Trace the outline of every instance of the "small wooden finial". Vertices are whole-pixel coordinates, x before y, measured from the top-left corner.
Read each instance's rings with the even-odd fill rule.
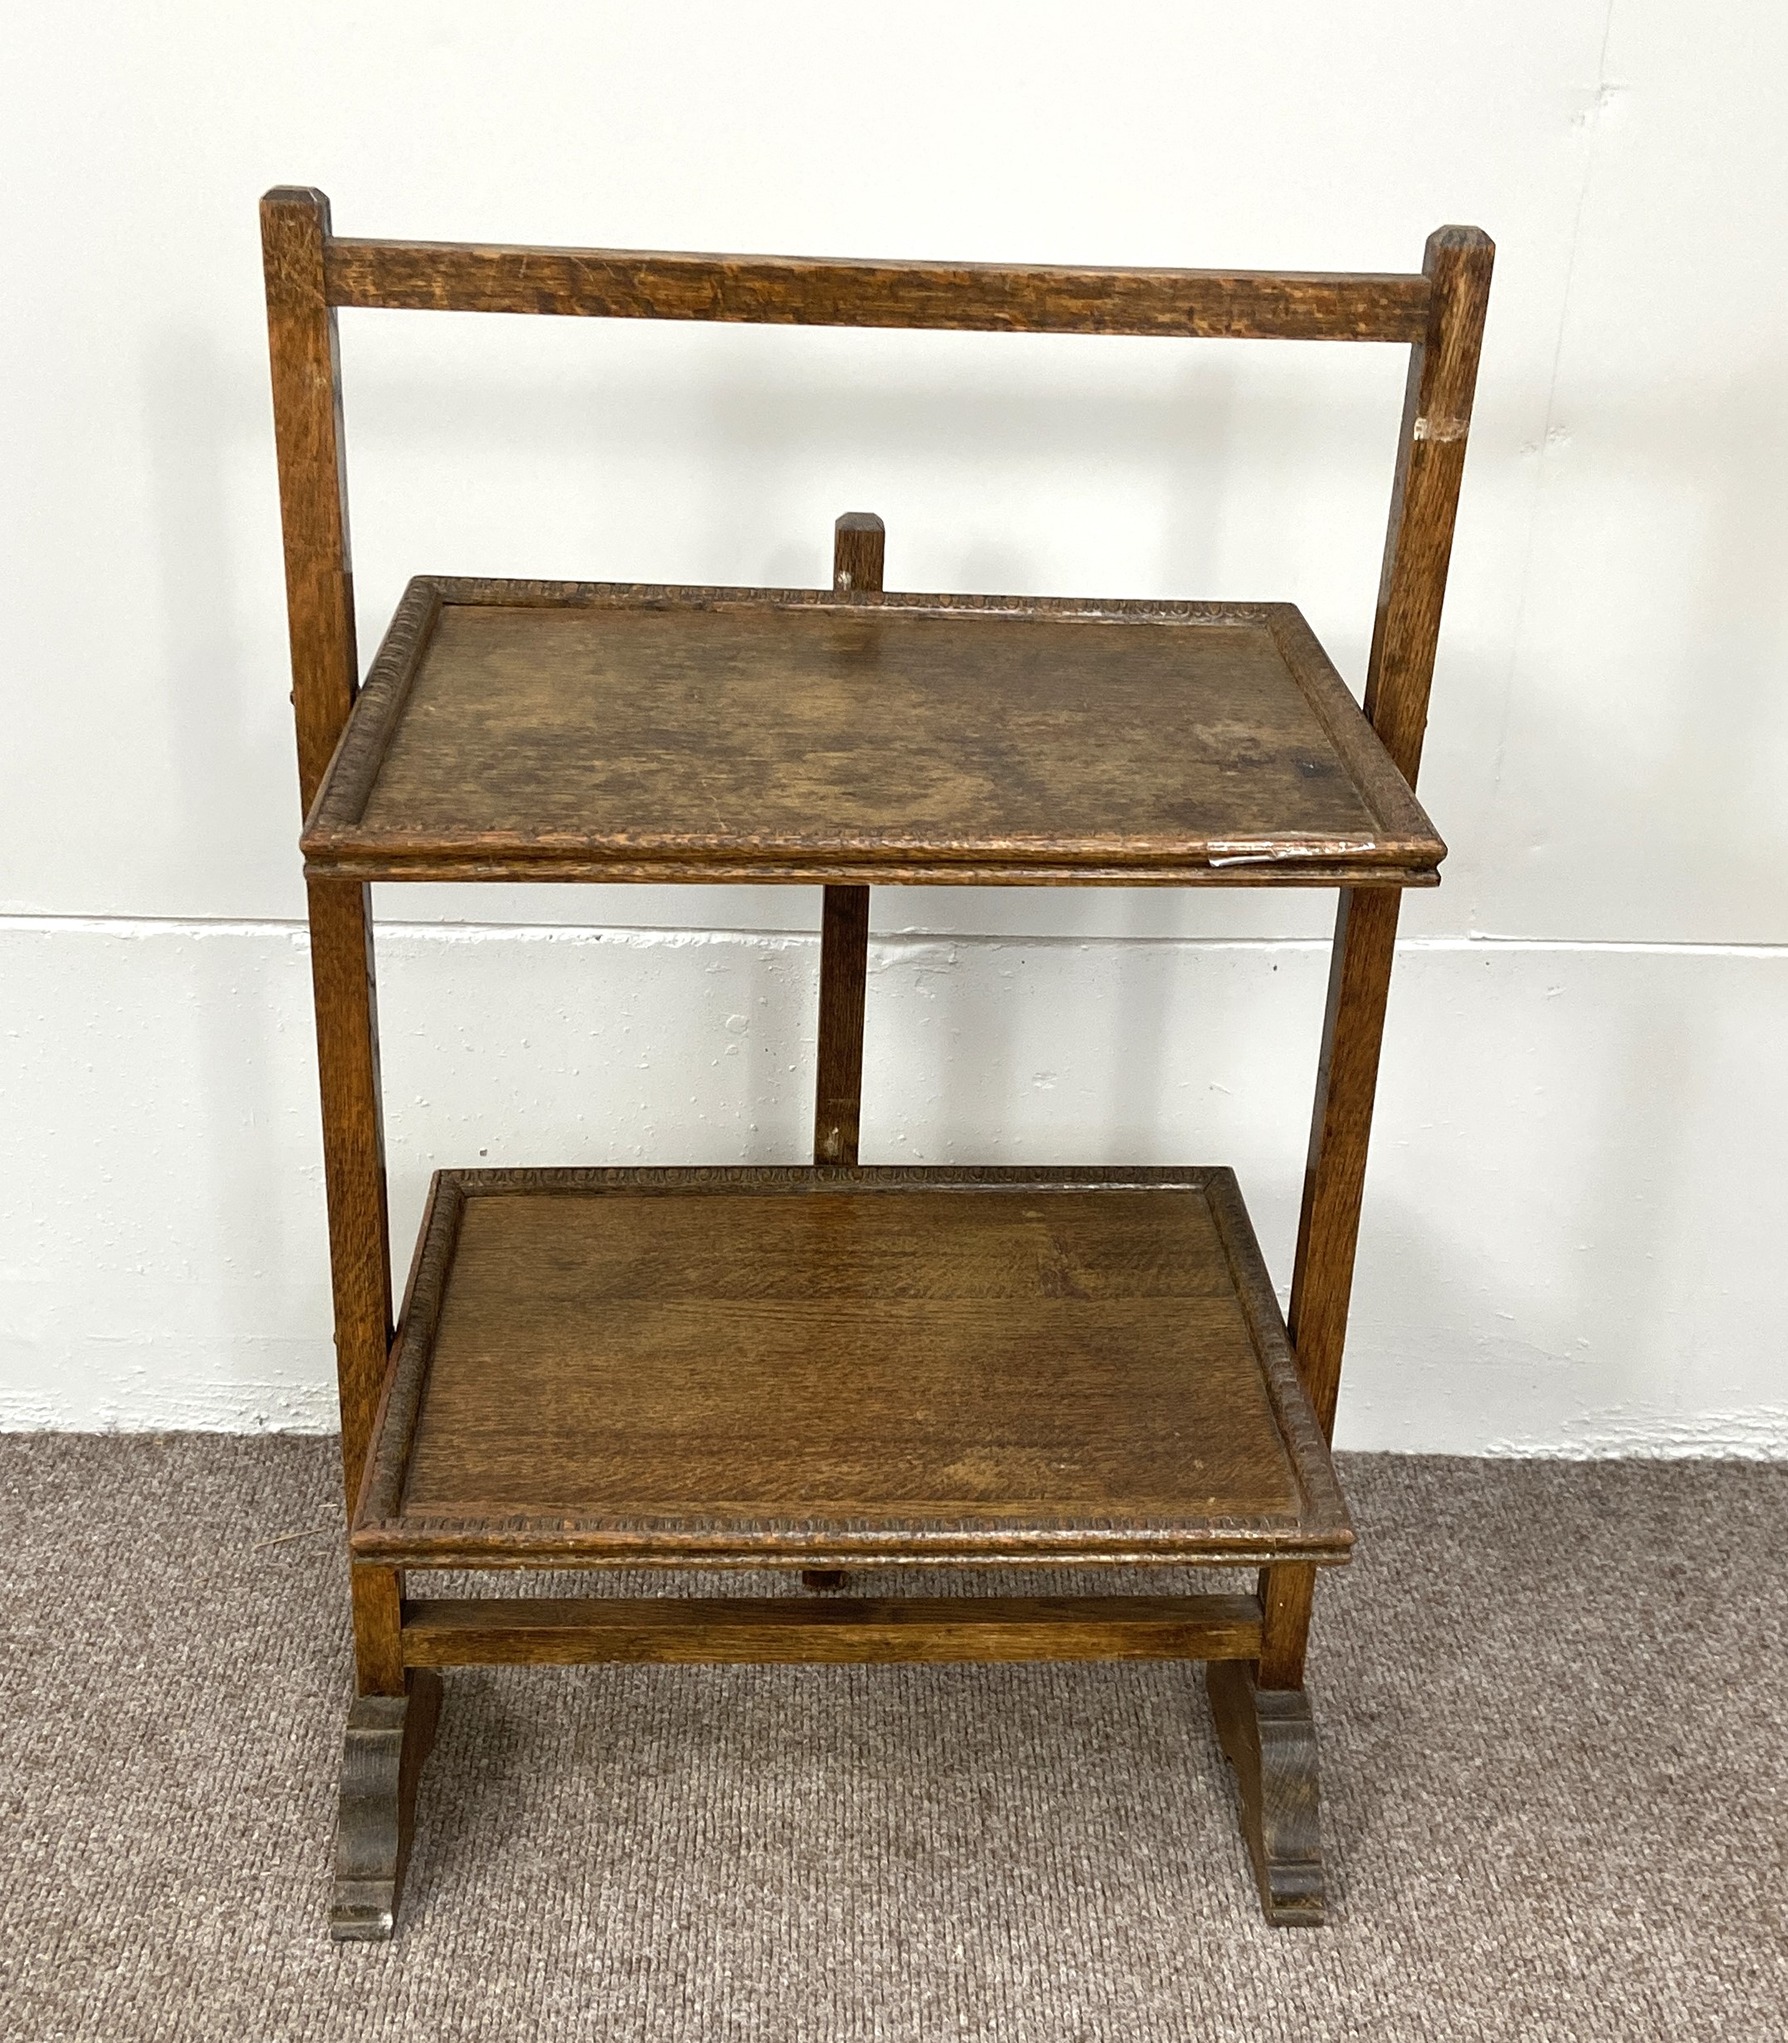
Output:
[[[885,527],[881,518],[873,513],[847,512],[836,520],[834,532],[833,587],[836,593],[846,594],[883,591]]]

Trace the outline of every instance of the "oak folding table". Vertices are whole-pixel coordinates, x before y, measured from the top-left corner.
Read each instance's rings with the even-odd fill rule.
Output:
[[[1336,275],[1032,268],[416,244],[335,237],[320,193],[277,189],[262,212],[322,1099],[357,1676],[342,1769],[333,1934],[390,1935],[445,1668],[474,1663],[1202,1659],[1266,1913],[1281,1924],[1323,1919],[1315,1739],[1302,1677],[1317,1567],[1347,1559],[1353,1538],[1329,1454],[1400,889],[1434,883],[1445,848],[1413,796],[1492,259],[1478,230],[1438,230],[1420,273]],[[879,520],[841,518],[829,591],[415,579],[362,681],[355,648],[335,328],[338,307],[1405,344],[1411,357],[1363,713],[1294,606],[886,593]],[[1333,887],[1340,898],[1288,1321],[1282,1317],[1233,1175],[1227,1168],[892,1168],[857,1162],[869,888],[875,884]],[[435,1177],[402,1309],[393,1313],[368,884],[412,880],[773,882],[824,887],[814,1164],[786,1167],[443,1169]],[[790,1570],[787,1597],[413,1597],[404,1570],[621,1567]],[[971,1586],[989,1563],[1080,1570],[1097,1563],[1258,1568],[1253,1594],[991,1596]],[[912,1564],[960,1568],[963,1594],[899,1594]]]

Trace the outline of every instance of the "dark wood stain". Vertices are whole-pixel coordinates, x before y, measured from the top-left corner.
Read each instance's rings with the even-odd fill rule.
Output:
[[[814,1147],[816,1165],[853,1165],[858,1161],[867,976],[870,889],[859,886],[827,886],[823,892],[822,934]]]
[[[307,811],[355,697],[358,678],[336,317],[325,295],[324,270],[330,235],[329,203],[320,193],[285,189],[268,193],[260,208],[284,548],[301,807]]]
[[[958,868],[1024,882],[1041,866],[1220,881],[1233,875],[1309,886],[1346,867],[1392,879],[1431,878],[1445,847],[1388,764],[1358,709],[1289,606],[1085,605],[1046,600],[969,603],[924,597],[434,582],[413,592],[398,648],[374,669],[303,838],[311,870],[367,877],[450,873],[475,863],[548,878],[569,864],[822,878],[836,869],[952,878]]]
[[[723,1564],[1048,1558],[1345,1556],[1352,1536],[1230,1173],[760,1169],[443,1174],[371,1482],[352,1537],[357,1556],[395,1563],[506,1562],[527,1551],[606,1562],[681,1554]]]
[[[390,1935],[443,1664],[604,1660],[1202,1657],[1269,1921],[1323,1919],[1315,1735],[1302,1678],[1316,1572],[1352,1540],[1329,1458],[1401,888],[1434,883],[1444,848],[1412,792],[1420,760],[1494,251],[1476,228],[1439,229],[1418,275],[1137,270],[496,247],[336,238],[321,193],[282,187],[262,201],[263,243],[315,996],[359,1695],[343,1760],[335,1934]],[[337,306],[1003,331],[1353,340],[1410,344],[1411,359],[1363,714],[1294,607],[883,594],[881,521],[841,518],[827,592],[417,579],[358,685],[336,324]],[[1341,891],[1287,1331],[1233,1179],[1226,1171],[857,1170],[857,1159],[869,884],[1337,885]],[[778,881],[825,885],[814,1170],[440,1173],[394,1340],[368,880],[451,879]],[[838,1594],[866,1563],[1244,1559],[1263,1564],[1254,1597],[912,1600]],[[405,1602],[403,1564],[530,1566],[638,1561],[798,1568],[823,1600]]]
[[[1242,272],[846,260],[402,242],[342,237],[327,244],[328,302],[338,306],[760,323],[1220,338],[1276,338],[1413,342],[1426,331],[1430,286],[1421,275]]]
[[[350,1509],[358,1490],[387,1363],[392,1332],[392,1297],[382,1103],[369,889],[357,880],[312,879],[307,887],[320,1088],[324,1104],[324,1152],[345,1484]]]
[[[324,264],[331,233],[328,201],[318,192],[282,188],[267,195],[260,208],[285,562],[292,687],[301,804],[308,810],[349,718],[358,686],[336,318],[324,291]],[[309,906],[345,1486],[350,1513],[357,1494],[391,1335],[391,1293],[376,1008],[368,895],[364,885],[313,881]],[[397,1661],[394,1633],[381,1649],[381,1666]]]
[[[1365,698],[1366,710],[1396,769],[1413,789],[1419,766],[1494,253],[1490,239],[1475,228],[1447,227],[1429,237],[1424,267],[1433,287],[1428,330],[1412,354]],[[1326,1437],[1333,1434],[1371,1127],[1400,903],[1394,891],[1372,887],[1343,890],[1339,900],[1291,1292],[1290,1325],[1302,1375]],[[1314,1582],[1301,1572],[1262,1587],[1263,1599],[1279,1613],[1271,1673],[1287,1689],[1301,1683]]]
[[[870,907],[868,887],[831,885],[824,888],[813,1161],[823,1165],[853,1165],[858,1162]],[[834,531],[833,590],[839,596],[880,594],[884,586],[885,526],[873,513],[845,513],[837,519]],[[816,1575],[809,1587],[840,1586]]]
[[[403,1648],[411,1666],[562,1665],[626,1662],[671,1664],[778,1663],[882,1664],[948,1661],[1043,1661],[1141,1659],[1252,1659],[1260,1646],[1259,1612],[1253,1598],[1235,1595],[1035,1597],[893,1597],[787,1601],[743,1598],[425,1599],[409,1606]]]
[[[415,1805],[421,1773],[435,1738],[442,1699],[442,1679],[433,1669],[415,1668],[401,1680],[396,1694],[360,1695],[351,1707],[345,1736],[337,1821],[335,1874],[330,1917],[330,1934],[335,1941],[387,1941],[393,1934],[413,1839]]]
[[[1235,1772],[1242,1825],[1267,1921],[1281,1927],[1318,1927],[1327,1919],[1320,1827],[1318,1756],[1312,1710],[1302,1686],[1265,1689],[1243,1661],[1213,1657],[1206,1668],[1207,1688],[1221,1745]]]

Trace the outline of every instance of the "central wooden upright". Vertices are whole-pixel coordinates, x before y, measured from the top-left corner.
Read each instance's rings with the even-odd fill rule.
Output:
[[[1315,1736],[1302,1678],[1317,1567],[1346,1560],[1353,1537],[1329,1456],[1400,890],[1435,883],[1445,849],[1414,796],[1493,254],[1477,229],[1439,229],[1418,274],[1301,274],[853,262],[413,243],[335,237],[321,193],[277,189],[262,210],[319,1057],[358,1685],[344,1747],[333,1934],[390,1936],[446,1667],[607,1662],[1202,1659],[1266,1914],[1280,1924],[1323,1920]],[[832,588],[814,591],[416,578],[363,678],[356,655],[336,333],[338,307],[1403,344],[1411,358],[1363,709],[1293,605],[908,595],[885,591],[881,520],[859,512],[838,520]],[[870,886],[881,884],[1334,887],[1340,900],[1287,1322],[1231,1172],[1224,1168],[888,1168],[858,1163]],[[824,889],[813,1165],[437,1171],[402,1310],[393,1313],[369,883],[449,880],[787,883]],[[616,1568],[789,1569],[788,1597],[410,1597],[406,1568]],[[1099,1564],[1256,1567],[1254,1593],[1012,1597],[974,1593],[976,1569]],[[900,1594],[913,1564],[961,1569],[961,1595]]]

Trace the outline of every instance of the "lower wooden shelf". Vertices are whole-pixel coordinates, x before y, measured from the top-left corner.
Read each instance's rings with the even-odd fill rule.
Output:
[[[646,1562],[712,1566],[1345,1560],[1353,1532],[1232,1172],[1222,1169],[739,1168],[442,1172],[436,1178],[351,1544],[356,1559],[413,1566],[594,1566]],[[457,1658],[443,1609],[439,1661]],[[595,1641],[566,1657],[607,1657]]]

